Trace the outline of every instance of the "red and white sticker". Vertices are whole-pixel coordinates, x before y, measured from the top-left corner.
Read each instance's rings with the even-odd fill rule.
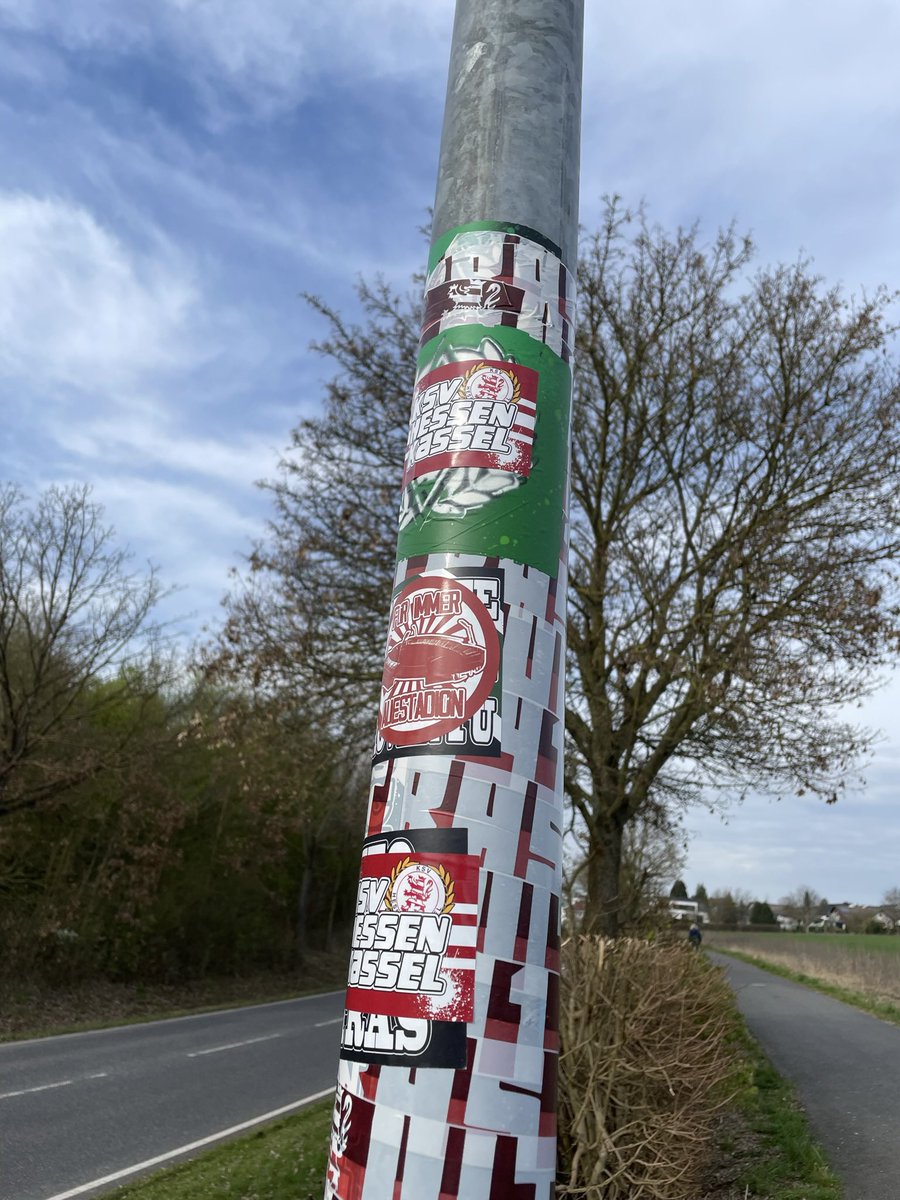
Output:
[[[468,1023],[473,1018],[475,961],[477,934],[479,856],[412,851],[368,854],[363,857],[352,943],[346,1006],[348,1026],[353,1024],[352,1013]],[[410,1053],[423,1048],[405,1045],[385,1049]],[[399,1030],[407,1040],[417,1031],[412,1027]],[[396,1029],[385,1027],[391,1036],[398,1037]],[[349,1027],[344,1036],[350,1038],[354,1032]]]
[[[423,744],[461,727],[483,706],[496,682],[500,667],[500,641],[493,618],[475,592],[457,579],[440,576],[419,576],[397,593],[392,608],[382,684],[378,734],[396,747]]]
[[[404,472],[404,485],[424,475],[452,467],[477,467],[505,471],[526,477],[530,474],[539,375],[534,369],[503,361],[479,360],[474,362],[452,363],[427,372],[419,379],[415,388]]]

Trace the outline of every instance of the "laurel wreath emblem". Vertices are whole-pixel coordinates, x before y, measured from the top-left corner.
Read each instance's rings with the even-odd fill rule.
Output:
[[[442,915],[450,912],[455,904],[455,891],[453,879],[447,870],[440,863],[436,868],[429,865],[424,869],[436,870],[445,888],[445,901],[441,911]],[[385,895],[384,904],[388,910],[394,911],[392,897],[394,884],[401,873],[409,867],[424,865],[413,861],[410,857],[406,857],[395,865],[391,873],[391,880]]]
[[[511,380],[513,387],[513,395],[512,402],[518,404],[521,394],[521,386],[518,376],[514,371],[505,369],[494,363],[489,363],[488,366],[499,373],[506,376]],[[485,362],[478,362],[464,376],[460,396],[468,397],[468,387],[470,379],[477,373],[485,369]]]

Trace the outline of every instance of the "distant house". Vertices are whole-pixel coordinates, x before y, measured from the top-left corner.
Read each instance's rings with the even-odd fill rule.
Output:
[[[800,929],[801,922],[796,918],[783,913],[776,914],[776,921],[780,930],[787,932],[792,932]]]
[[[877,906],[854,905],[850,913],[845,915],[851,919],[853,928],[859,931],[875,926],[880,930],[891,931],[895,929],[897,923],[890,913]]]
[[[845,932],[847,928],[847,922],[849,918],[849,912],[854,906],[848,902],[840,905],[826,906],[807,926],[808,932]]]
[[[697,901],[669,900],[668,907],[670,918],[676,921],[682,921],[695,922],[699,924],[707,924],[710,919],[708,912]]]

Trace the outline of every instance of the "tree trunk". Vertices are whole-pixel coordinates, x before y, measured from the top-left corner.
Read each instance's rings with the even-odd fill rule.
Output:
[[[314,856],[311,849],[305,855],[297,903],[297,919],[296,946],[298,966],[303,964],[308,947],[308,938],[310,905],[313,877],[313,864]]]
[[[330,953],[334,948],[334,922],[339,894],[342,889],[342,872],[335,871],[333,876],[332,889],[327,920],[325,940],[325,949]]]
[[[586,903],[583,925],[584,932],[610,937],[618,937],[621,927],[621,864],[622,860],[623,824],[613,819],[593,825],[590,832]]]

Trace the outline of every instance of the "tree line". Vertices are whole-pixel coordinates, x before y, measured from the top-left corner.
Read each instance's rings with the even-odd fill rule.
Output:
[[[817,276],[807,261],[753,270],[753,244],[729,228],[704,244],[696,228],[667,233],[611,201],[602,228],[584,240],[579,269],[579,322],[573,420],[566,791],[588,926],[615,935],[627,918],[629,864],[622,859],[630,831],[640,826],[671,840],[681,812],[697,799],[726,801],[752,790],[838,799],[871,746],[874,734],[846,719],[847,707],[871,692],[898,652],[896,561],[900,540],[900,397],[888,291],[853,299]],[[231,598],[226,632],[235,669],[263,672],[287,691],[313,688],[364,752],[379,685],[398,499],[418,331],[417,304],[381,285],[361,285],[358,324],[313,298],[330,331],[317,347],[335,368],[319,415],[300,421],[269,490],[275,508],[267,537],[256,547],[245,586]]]
[[[832,904],[813,888],[803,885],[781,897],[774,908],[767,900],[754,899],[749,891],[739,888],[709,893],[701,882],[691,896],[682,878],[675,880],[668,894],[670,900],[690,900],[696,903],[713,924],[728,926],[776,926],[779,916],[788,918],[794,923],[791,928],[804,931],[833,912],[838,914],[841,928],[854,932],[882,933],[900,931],[900,887],[887,888],[879,905],[867,905],[851,902]]]
[[[294,968],[309,948],[328,948],[347,920],[358,853],[361,781],[330,730],[298,702],[288,709],[263,690],[220,677],[203,659],[171,646],[155,613],[164,593],[153,569],[137,570],[86,487],[53,487],[32,501],[13,486],[0,490],[0,930],[0,959],[6,979],[36,974],[58,982],[89,978],[177,980],[197,975]]]

